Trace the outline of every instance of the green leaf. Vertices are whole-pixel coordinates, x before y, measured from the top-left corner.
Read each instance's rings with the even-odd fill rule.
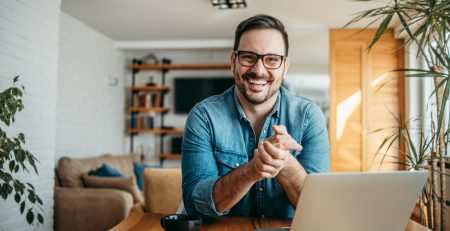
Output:
[[[15,161],[13,160],[11,160],[9,164],[10,173],[11,172],[15,171],[14,170],[15,165]]]
[[[35,204],[36,200],[36,198],[34,194],[34,191],[32,194],[31,192],[28,196],[29,201],[34,204]]]
[[[38,204],[43,205],[43,202],[40,197],[36,195],[36,197]]]
[[[34,186],[30,183],[25,183],[31,188],[33,189],[31,190],[35,190]]]
[[[445,109],[448,101],[450,88],[450,81],[447,80],[447,83],[444,89],[444,91],[443,95],[441,108],[440,110],[438,128],[437,134],[439,134],[443,123],[442,123],[445,116]]]
[[[25,207],[25,201],[23,201],[20,205],[20,213],[23,214]]]
[[[444,75],[441,73],[434,72],[430,71],[430,72],[421,73],[409,74],[402,76],[405,77],[440,77]]]
[[[19,133],[18,138],[23,142],[21,143],[25,143],[25,135],[23,133]]]
[[[40,214],[38,214],[37,218],[39,222],[39,223],[43,224],[44,220],[43,216]]]
[[[21,198],[19,194],[17,192],[14,197],[14,198],[17,204],[18,203],[19,203]]]
[[[391,20],[393,15],[394,15],[394,11],[393,11],[387,15],[384,19],[380,26],[377,30],[376,34],[373,40],[369,46],[369,49],[371,49],[375,43],[379,40],[386,30]]]
[[[32,211],[30,210],[32,209],[29,209],[26,216],[27,221],[29,224],[33,224],[32,223],[34,220],[34,215]]]

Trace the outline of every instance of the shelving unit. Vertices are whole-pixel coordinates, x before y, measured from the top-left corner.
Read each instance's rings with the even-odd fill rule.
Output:
[[[130,135],[130,151],[134,152],[134,137],[140,133],[144,134],[145,133],[156,134],[160,136],[160,149],[159,153],[160,165],[162,165],[165,159],[181,159],[181,153],[170,153],[164,152],[164,137],[167,135],[183,135],[183,129],[175,128],[167,129],[164,123],[164,115],[170,111],[170,109],[162,106],[150,107],[133,107],[136,93],[149,91],[161,93],[161,104],[163,104],[163,95],[169,92],[170,88],[165,85],[166,74],[167,74],[169,70],[229,70],[231,66],[228,64],[163,64],[157,65],[139,64],[138,60],[133,59],[132,65],[127,67],[132,71],[132,83],[128,90],[131,92],[131,106],[127,109],[131,114],[131,121],[136,120],[139,113],[144,112],[152,112],[159,113],[160,121],[159,128],[133,128],[129,127],[128,132]],[[161,86],[136,86],[136,75],[141,71],[161,71]]]

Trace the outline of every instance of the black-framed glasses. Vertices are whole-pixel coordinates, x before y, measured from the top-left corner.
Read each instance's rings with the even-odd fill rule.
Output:
[[[285,56],[274,54],[268,54],[260,55],[256,53],[249,51],[244,51],[238,50],[234,52],[239,62],[242,66],[251,67],[252,67],[257,63],[260,58],[265,68],[270,69],[277,69],[282,65],[284,58],[285,60]]]

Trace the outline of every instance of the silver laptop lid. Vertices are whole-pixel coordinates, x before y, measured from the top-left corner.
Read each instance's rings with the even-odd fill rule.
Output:
[[[426,181],[428,175],[428,171],[398,171],[394,172],[379,172],[314,174],[308,175],[300,198],[297,205],[292,225],[292,231],[370,231],[404,231],[414,206]]]

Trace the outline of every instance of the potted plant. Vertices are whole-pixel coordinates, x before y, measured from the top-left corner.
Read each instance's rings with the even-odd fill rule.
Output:
[[[446,155],[450,134],[450,123],[445,124],[445,117],[449,110],[447,106],[450,90],[450,81],[449,77],[450,65],[450,1],[446,0],[394,0],[388,2],[385,6],[358,13],[346,26],[364,19],[373,19],[367,27],[377,22],[381,22],[378,27],[375,36],[370,45],[369,49],[379,40],[390,24],[393,19],[397,19],[400,23],[397,33],[407,33],[406,45],[414,43],[418,46],[417,59],[423,60],[429,68],[423,69],[403,69],[394,71],[408,72],[404,77],[434,78],[434,89],[432,95],[435,99],[435,114],[428,117],[430,124],[430,129],[420,128],[416,132],[411,126],[411,122],[418,118],[411,118],[406,121],[401,121],[397,119],[400,125],[397,131],[385,138],[378,150],[385,149],[389,150],[394,142],[398,141],[406,143],[405,161],[401,163],[409,169],[429,169],[431,177],[423,191],[420,201],[420,215],[422,224],[434,230],[445,230],[446,216],[445,205],[449,203],[447,199],[445,178],[449,175],[445,170]],[[421,137],[419,144],[413,141],[412,134],[417,134]]]
[[[29,166],[31,166],[36,174],[39,174],[36,165],[38,161],[35,156],[23,148],[25,141],[25,135],[21,132],[15,137],[8,137],[3,125],[8,127],[14,123],[14,118],[16,113],[24,109],[22,99],[24,87],[16,84],[18,80],[18,75],[14,79],[14,85],[0,93],[0,181],[0,196],[6,201],[10,196],[14,196],[14,200],[19,205],[21,214],[25,214],[27,222],[31,225],[39,223],[43,224],[44,219],[41,213],[43,209],[42,207],[43,203],[40,197],[36,194],[34,186],[30,183],[17,179],[16,175],[22,172],[29,172]]]

